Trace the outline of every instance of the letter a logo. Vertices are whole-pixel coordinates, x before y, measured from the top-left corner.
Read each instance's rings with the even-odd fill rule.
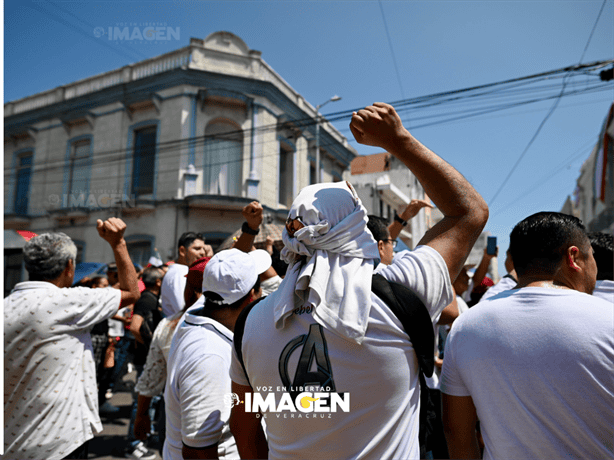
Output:
[[[328,388],[327,391],[334,392],[335,388],[332,369],[330,362],[326,343],[322,326],[318,324],[312,324],[307,335],[300,335],[288,343],[284,348],[280,356],[279,363],[279,371],[282,382],[285,387],[292,387],[291,396],[294,398],[300,393],[299,388],[305,388],[309,386],[315,386],[319,389]],[[292,382],[289,376],[288,365],[291,355],[302,345],[302,349],[297,367]]]

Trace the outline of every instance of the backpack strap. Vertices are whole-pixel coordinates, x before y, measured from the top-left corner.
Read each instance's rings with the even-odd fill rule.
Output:
[[[402,324],[411,341],[413,348],[416,353],[420,369],[419,373],[420,391],[419,436],[420,458],[426,458],[427,444],[432,431],[435,416],[434,409],[434,404],[430,397],[430,393],[426,383],[425,376],[432,376],[434,369],[434,331],[429,313],[423,302],[408,288],[398,283],[386,280],[382,275],[374,274],[372,280],[372,292],[385,302]]]
[[[242,310],[237,319],[234,328],[233,341],[233,345],[235,349],[236,354],[243,369],[245,375],[249,383],[249,379],[244,363],[242,351],[242,341],[247,317],[253,307],[267,296],[257,299],[249,304]]]
[[[402,324],[411,341],[416,354],[421,371],[428,377],[432,376],[434,369],[434,347],[435,341],[432,323],[429,312],[423,302],[408,288],[398,283],[386,280],[382,275],[374,274],[372,280],[372,292],[385,302]]]

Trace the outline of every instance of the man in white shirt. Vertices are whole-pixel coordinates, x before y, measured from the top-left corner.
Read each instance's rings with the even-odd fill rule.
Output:
[[[486,300],[502,292],[512,289],[516,286],[517,282],[517,276],[512,259],[509,250],[506,253],[506,259],[504,264],[507,271],[507,273],[504,277],[500,279],[498,283],[488,289],[483,295],[478,303]]]
[[[385,303],[371,292],[374,263],[379,257],[376,241],[367,229],[367,213],[354,189],[346,182],[312,185],[304,188],[293,202],[283,234],[284,246],[282,256],[290,265],[278,290],[252,308],[243,324],[242,346],[234,348],[231,369],[234,399],[242,402],[233,406],[231,425],[242,458],[419,458],[418,430],[419,384],[417,356],[399,320]],[[488,210],[482,198],[454,168],[421,144],[404,128],[396,111],[387,104],[377,103],[354,114],[350,127],[358,143],[382,147],[398,158],[416,175],[428,195],[444,214],[444,218],[423,237],[415,251],[407,251],[379,272],[385,279],[398,282],[413,290],[426,306],[433,324],[453,296],[450,278],[455,279],[487,220]],[[260,411],[266,423],[268,445],[261,428]]]
[[[259,275],[272,265],[270,256],[264,249],[246,253],[238,249],[228,249],[217,254],[207,263],[203,275],[202,289],[205,300],[204,307],[198,303],[187,311],[173,338],[168,358],[167,382],[165,392],[166,414],[166,438],[163,455],[165,460],[180,460],[184,458],[210,458],[235,459],[239,458],[235,442],[228,426],[231,406],[226,403],[227,395],[231,393],[231,382],[229,373],[234,326],[237,318],[245,306],[261,295]]]
[[[594,252],[594,256],[598,267],[597,280],[593,295],[600,297],[614,305],[614,271],[613,267],[614,263],[614,252],[613,235],[600,232],[592,232],[588,234]]]
[[[476,305],[456,320],[447,339],[441,385],[444,421],[451,458],[481,458],[475,434],[475,422],[479,419],[485,446],[483,459],[518,458],[614,458],[614,379],[614,337],[612,330],[614,311],[611,304],[592,295],[596,280],[597,268],[590,243],[580,220],[572,216],[551,212],[541,212],[528,217],[516,225],[510,236],[510,250],[518,277],[518,286]]]
[[[188,273],[190,264],[203,257],[213,255],[208,253],[211,249],[205,243],[204,237],[200,233],[190,232],[185,232],[180,237],[178,243],[178,253],[179,255],[174,264],[170,265],[169,269],[164,277],[160,296],[162,312],[165,317],[169,317],[183,309],[185,305],[184,294],[186,283],[185,277]]]
[[[25,265],[31,281],[18,283],[4,302],[4,400],[5,404],[4,459],[38,459],[87,458],[88,442],[93,436],[93,431],[100,432],[102,428],[98,413],[97,390],[90,331],[94,325],[113,316],[120,306],[134,303],[139,297],[136,274],[123,237],[126,226],[120,219],[112,218],[104,222],[98,220],[97,227],[99,234],[112,247],[119,274],[119,289],[72,288],[77,250],[71,239],[63,233],[43,234],[31,239],[23,249]]]

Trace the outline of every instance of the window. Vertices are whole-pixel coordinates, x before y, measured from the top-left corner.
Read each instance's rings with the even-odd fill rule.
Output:
[[[152,244],[150,241],[138,241],[134,242],[128,242],[127,245],[129,254],[131,259],[133,263],[137,264],[137,263],[143,267],[147,265],[149,260],[151,256]]]
[[[132,194],[136,197],[147,195],[153,195],[154,191],[155,157],[157,128],[154,126],[141,129],[135,130],[134,135],[134,149],[133,160],[132,183]]]
[[[310,184],[316,184],[317,182],[316,169],[315,161],[310,160],[309,167],[309,178]]]
[[[294,152],[287,146],[283,143],[280,142],[279,163],[278,202],[283,205],[289,208],[292,204],[293,198],[293,162]]]
[[[15,285],[22,280],[22,270],[23,258],[22,249],[5,249],[4,252],[4,297],[8,296]]]
[[[205,238],[205,242],[212,247],[213,251],[217,252],[218,249],[222,244],[231,234],[222,232],[211,232],[207,233],[202,231],[202,234]]]
[[[14,212],[19,215],[27,215],[28,211],[32,162],[33,155],[32,152],[24,152],[17,157],[16,180],[16,185],[14,207]]]
[[[72,143],[70,150],[70,157],[68,183],[68,194],[72,197],[77,197],[82,194],[87,194],[88,182],[88,167],[91,145],[89,140],[85,140]]]
[[[85,246],[83,242],[79,242],[74,240],[73,241],[77,249],[77,254],[75,263],[78,264],[83,263],[83,259],[84,249]]]
[[[204,194],[241,196],[241,187],[243,139],[243,134],[240,128],[228,121],[220,120],[209,123],[205,130],[206,139],[204,149]]]

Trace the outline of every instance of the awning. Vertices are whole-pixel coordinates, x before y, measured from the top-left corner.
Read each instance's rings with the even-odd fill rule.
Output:
[[[87,276],[93,276],[91,275],[102,273],[103,271],[102,269],[107,265],[103,263],[78,263],[75,268],[75,273],[74,277],[73,284],[77,283]]]
[[[4,249],[22,249],[27,241],[37,235],[36,233],[26,230],[4,230]]]

